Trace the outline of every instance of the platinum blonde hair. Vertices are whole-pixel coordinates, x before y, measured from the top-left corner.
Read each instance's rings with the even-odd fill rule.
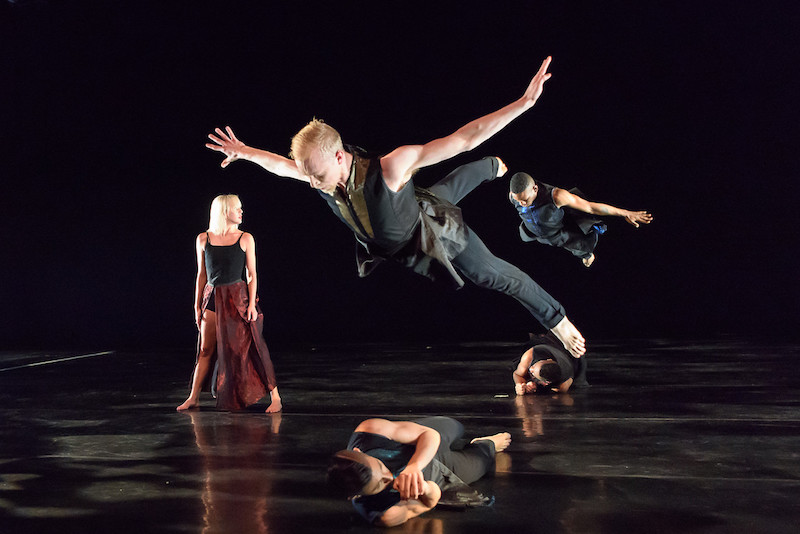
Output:
[[[231,209],[235,209],[242,204],[237,194],[231,194],[217,196],[212,202],[210,210],[210,217],[208,230],[214,233],[220,233],[226,229],[228,225],[228,215]]]
[[[334,156],[337,151],[344,149],[340,134],[335,129],[319,119],[314,118],[305,126],[292,138],[291,145],[290,157],[295,160],[302,161],[308,158],[310,152],[313,148],[317,148],[322,156],[327,157]]]

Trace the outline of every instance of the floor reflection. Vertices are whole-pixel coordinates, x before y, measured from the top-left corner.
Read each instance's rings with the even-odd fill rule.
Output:
[[[227,413],[194,411],[189,413],[194,431],[196,443],[202,458],[204,475],[201,499],[204,507],[203,534],[242,532],[265,534],[269,532],[267,519],[272,491],[272,481],[268,475],[274,460],[267,444],[277,441],[281,422],[281,413],[267,416],[251,414],[233,415]]]
[[[422,516],[409,521],[398,527],[392,529],[393,532],[408,534],[443,534],[444,530],[442,519],[436,518],[429,518]]]
[[[574,405],[574,400],[568,392],[563,394],[543,395],[519,395],[514,399],[516,414],[521,421],[522,432],[525,437],[530,438],[545,435],[544,416],[555,406],[559,406],[570,407]]]

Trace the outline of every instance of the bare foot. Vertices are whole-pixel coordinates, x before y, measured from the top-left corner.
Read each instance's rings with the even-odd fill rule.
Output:
[[[508,170],[507,166],[505,164],[501,158],[497,157],[496,158],[499,162],[497,177],[501,177],[505,175]]]
[[[595,260],[595,254],[590,254],[592,255],[588,258],[581,259],[585,267],[587,267],[587,268],[591,266]]]
[[[266,410],[265,413],[276,413],[282,410],[281,396],[279,395],[277,386],[270,391],[271,403]]]
[[[561,341],[564,346],[574,357],[579,358],[585,353],[585,340],[575,326],[565,317],[550,331]]]
[[[199,401],[190,399],[187,399],[187,400],[176,408],[177,411],[182,411],[199,407]]]
[[[495,451],[500,452],[506,449],[510,445],[511,441],[511,435],[507,432],[502,432],[491,436],[481,437],[473,439],[470,443],[473,443],[480,440],[489,440],[493,442],[495,446]]]

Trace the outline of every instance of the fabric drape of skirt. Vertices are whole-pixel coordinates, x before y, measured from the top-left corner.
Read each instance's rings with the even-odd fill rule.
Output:
[[[240,410],[257,402],[277,385],[273,366],[263,334],[264,315],[257,304],[256,309],[259,315],[256,321],[247,322],[246,315],[249,297],[247,285],[243,280],[232,284],[215,286],[205,285],[203,296],[202,309],[205,310],[211,297],[215,299],[217,346],[211,362],[213,372],[203,385],[203,390],[210,390],[217,400],[216,408],[223,410]],[[200,347],[200,340],[198,335],[198,356]]]

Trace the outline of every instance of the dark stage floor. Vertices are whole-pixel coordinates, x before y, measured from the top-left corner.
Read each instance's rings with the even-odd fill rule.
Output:
[[[729,340],[695,343],[649,340],[641,342],[593,343],[588,362],[590,388],[563,397],[515,397],[509,373],[518,346],[508,343],[392,348],[381,344],[272,350],[286,411],[278,416],[263,415],[264,406],[244,413],[215,412],[209,395],[200,411],[176,414],[193,362],[192,353],[0,353],[0,533],[142,532],[215,533],[374,532],[353,515],[348,503],[328,496],[323,480],[328,454],[344,446],[355,424],[371,415],[399,419],[430,415],[454,415],[476,436],[510,430],[514,443],[498,457],[497,475],[475,484],[480,491],[497,496],[494,507],[461,512],[437,509],[394,531],[435,532],[565,532],[644,533],[673,532],[764,533],[797,532],[800,521],[800,380],[797,376],[798,346],[759,347],[747,341]]]

